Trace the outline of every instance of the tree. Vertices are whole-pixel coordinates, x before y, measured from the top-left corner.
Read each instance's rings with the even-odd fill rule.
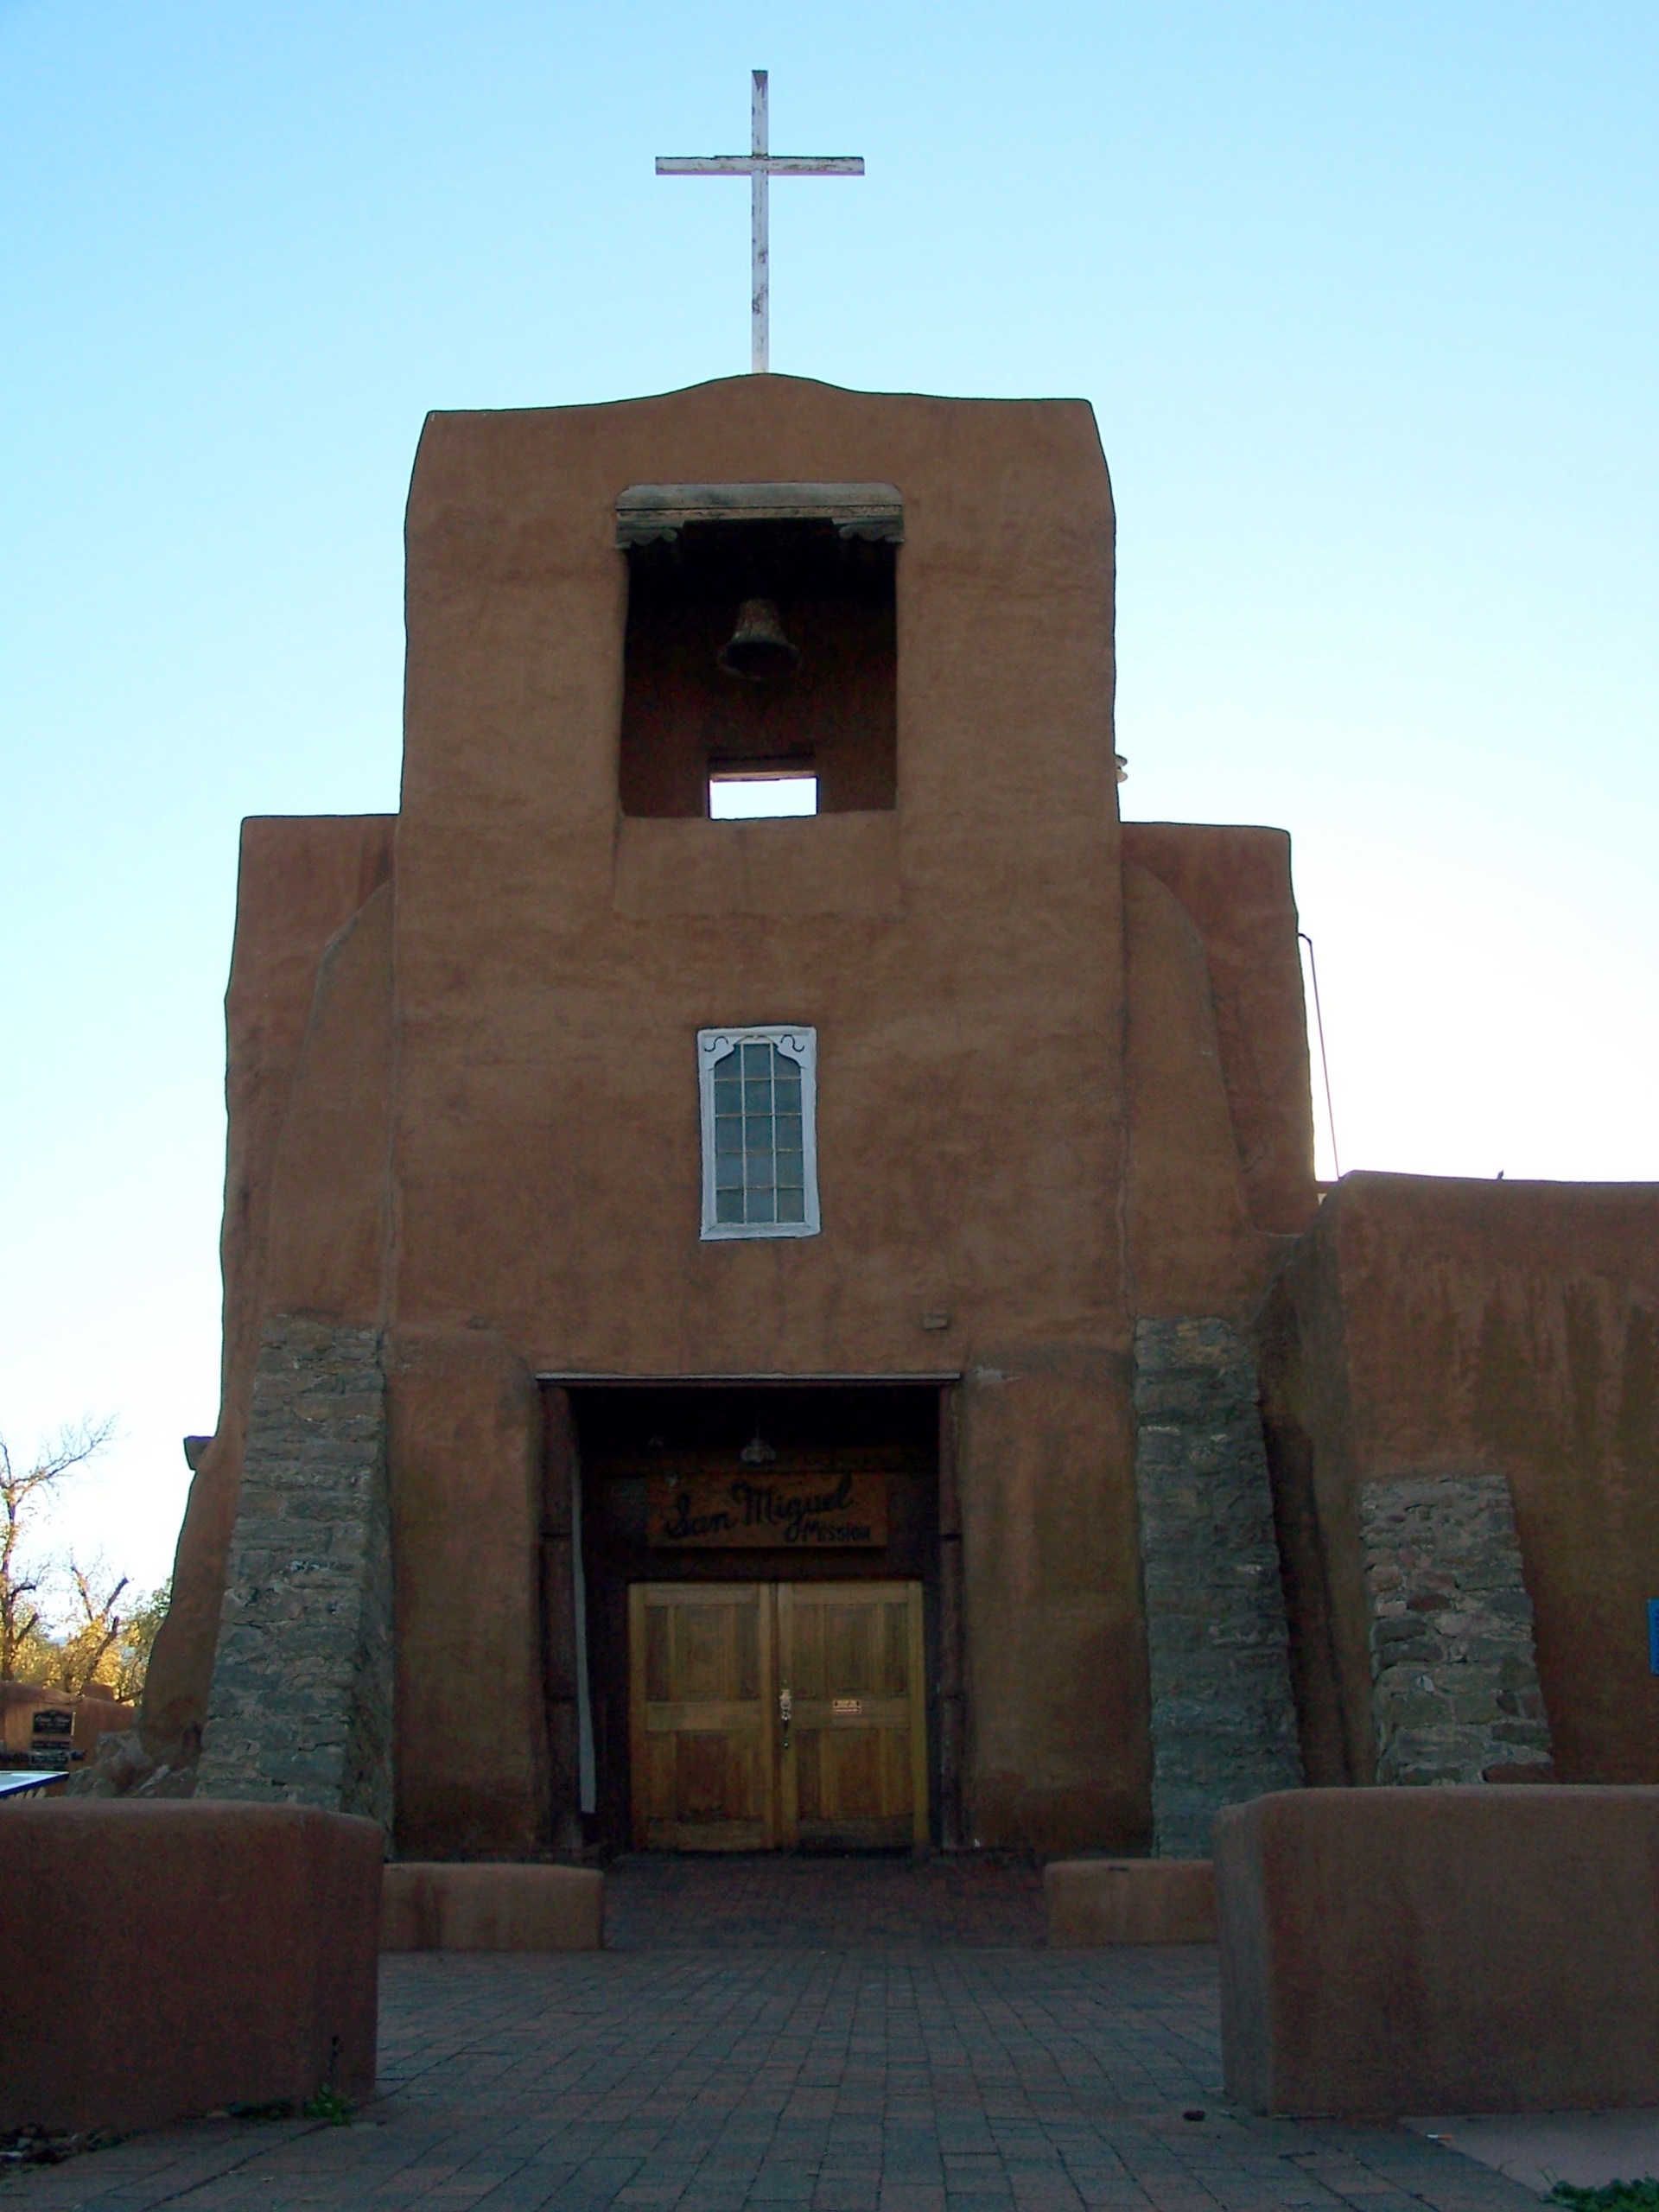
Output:
[[[53,1648],[41,1612],[40,1596],[45,1569],[29,1562],[25,1548],[31,1509],[44,1503],[56,1484],[104,1448],[114,1433],[114,1421],[108,1418],[96,1423],[87,1421],[64,1429],[53,1445],[43,1449],[26,1470],[17,1468],[3,1440],[0,1437],[0,1679],[16,1679],[21,1668],[36,1675],[49,1662]]]
[[[48,1669],[47,1680],[72,1695],[79,1695],[91,1681],[107,1680],[106,1662],[119,1643],[126,1620],[114,1610],[130,1580],[124,1576],[115,1581],[103,1599],[96,1597],[94,1577],[98,1571],[83,1568],[72,1555],[67,1569],[78,1608],[78,1617],[64,1635]]]
[[[118,1700],[135,1703],[142,1694],[151,1650],[171,1601],[170,1580],[149,1593],[136,1592],[119,1612],[117,1605],[129,1582],[122,1576],[101,1599],[97,1592],[105,1580],[99,1569],[86,1570],[72,1559],[68,1570],[79,1614],[58,1643],[49,1647],[41,1679],[79,1696],[93,1682],[108,1688]]]

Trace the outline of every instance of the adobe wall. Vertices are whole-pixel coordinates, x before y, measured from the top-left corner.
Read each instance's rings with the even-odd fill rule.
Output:
[[[0,1749],[10,1754],[24,1755],[32,1750],[34,1715],[43,1708],[67,1708],[73,1713],[72,1746],[86,1758],[95,1756],[101,1738],[130,1726],[135,1708],[100,1685],[92,1685],[77,1695],[38,1682],[0,1679]]]
[[[1513,1497],[1527,1588],[1535,1611],[1537,1665],[1561,1781],[1611,1783],[1659,1781],[1659,1680],[1649,1674],[1644,1605],[1659,1580],[1659,1186],[1481,1181],[1365,1173],[1344,1178],[1276,1283],[1262,1317],[1262,1367],[1309,1780],[1370,1782],[1375,1770],[1358,1505],[1362,1484],[1501,1475]]]
[[[1111,735],[1112,506],[1091,414],[1081,403],[981,403],[861,394],[769,376],[608,407],[431,417],[423,435],[409,507],[409,715],[397,880],[399,1325],[423,1336],[497,1335],[540,1371],[639,1375],[968,1372],[963,1490],[980,1834],[1053,1847],[1145,1833],[1145,1710],[1133,1560],[1127,1352],[1116,1199],[1123,1144],[1122,958]],[[899,577],[898,808],[750,825],[620,818],[617,791],[626,564],[614,546],[614,499],[632,482],[891,480],[906,500]],[[701,1243],[694,1031],[702,1024],[779,1019],[817,1027],[823,1236],[791,1242]],[[421,1538],[451,1564],[474,1557],[480,1499],[506,1483],[518,1513],[518,1441],[494,1466],[456,1448],[474,1411],[439,1434],[393,1376],[394,1431],[423,1463]],[[453,1573],[452,1615],[410,1624],[410,1669],[467,1649],[474,1595]],[[437,1787],[427,1751],[404,1741],[410,1802]],[[491,1429],[498,1382],[481,1377],[476,1421]],[[472,1680],[499,1673],[480,1652],[458,1669]]]
[[[1275,828],[1127,822],[1122,830],[1122,856],[1162,885],[1183,911],[1202,942],[1217,1055],[1236,1141],[1248,1215],[1255,1230],[1277,1235],[1299,1234],[1310,1225],[1317,1211],[1310,1063],[1288,834]]]
[[[1134,1402],[1135,1318],[1243,1319],[1314,1194],[1288,842],[1274,831],[1135,824],[1121,874],[1111,742],[1112,506],[1091,416],[1080,403],[976,403],[857,394],[770,377],[609,407],[430,419],[409,507],[409,722],[402,817],[247,823],[231,988],[224,1412],[194,1489],[146,1715],[150,1749],[188,1750],[206,1704],[238,1496],[250,1515],[225,1659],[224,1713],[264,1710],[264,1658],[242,1649],[268,1547],[260,1521],[315,1474],[291,1407],[385,1331],[385,1401],[328,1478],[371,1487],[387,1464],[397,1586],[397,1837],[404,1850],[513,1855],[556,1840],[538,1585],[547,1541],[536,1375],[963,1375],[958,1430],[970,1729],[968,1832],[986,1844],[1141,1847],[1151,1834],[1147,1657],[1136,1522],[1208,1463],[1205,1421],[1141,1452]],[[626,562],[614,544],[615,495],[632,481],[891,480],[900,487],[898,802],[769,823],[624,817],[618,799]],[[823,1236],[792,1243],[702,1243],[694,1030],[708,1023],[781,1019],[817,1027]],[[245,1730],[226,1788],[270,1785],[266,1752]],[[321,1747],[296,1738],[271,1754],[302,1793]],[[453,1685],[496,1684],[483,1706]]]
[[[252,817],[243,823],[235,932],[226,1004],[227,1150],[221,1257],[224,1286],[221,1400],[217,1432],[197,1463],[175,1556],[171,1609],[159,1632],[149,1670],[142,1719],[146,1750],[154,1759],[193,1759],[203,1722],[221,1615],[226,1557],[235,1522],[262,1321],[271,1291],[272,1185],[284,1141],[290,1158],[275,1212],[281,1294],[353,1315],[369,1294],[363,1255],[375,1232],[364,1220],[363,1172],[385,1173],[385,1076],[377,1098],[372,1064],[376,993],[383,1033],[389,1019],[389,943],[383,945],[380,981],[364,974],[366,940],[337,966],[346,1001],[334,1020],[315,1004],[329,944],[391,874],[395,817]],[[324,1122],[315,1140],[283,1127],[309,1033],[314,1030],[312,1096]],[[378,1145],[346,1141],[345,1125],[379,1115]],[[344,1240],[346,1280],[331,1287],[327,1253],[340,1259]],[[317,1257],[306,1258],[308,1224],[321,1238]],[[353,1177],[359,1186],[354,1206],[339,1207]]]
[[[1251,1311],[1268,1281],[1275,1249],[1274,1239],[1252,1223],[1239,1139],[1220,1055],[1215,999],[1204,941],[1188,911],[1163,884],[1140,866],[1126,861],[1122,872],[1127,963],[1126,1065],[1129,1106],[1124,1198],[1126,1294],[1136,1317],[1212,1316],[1242,1320]]]

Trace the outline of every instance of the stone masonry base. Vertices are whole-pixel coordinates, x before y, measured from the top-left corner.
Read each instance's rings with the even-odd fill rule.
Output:
[[[1502,1475],[1445,1477],[1367,1483],[1361,1492],[1361,1532],[1368,1609],[1378,1783],[1475,1783],[1486,1779],[1550,1779],[1552,1745],[1536,1669],[1531,1612],[1509,1485]]]
[[[1136,1474],[1152,1701],[1154,1853],[1159,1858],[1207,1858],[1214,1816],[1224,1806],[1300,1784],[1303,1776],[1287,1659],[1287,1630],[1253,1357],[1239,1331],[1220,1319],[1139,1321],[1135,1333]]]
[[[391,1817],[391,1576],[387,1497],[384,1358],[379,1332],[280,1314],[267,1319],[259,1352],[242,1488],[232,1541],[197,1785],[198,1796],[301,1803],[371,1816],[389,1829]]]

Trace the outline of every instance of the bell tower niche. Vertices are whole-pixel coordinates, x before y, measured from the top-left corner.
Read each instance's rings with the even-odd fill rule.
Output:
[[[620,774],[621,811],[630,817],[684,817],[721,813],[722,786],[761,777],[799,785],[796,813],[891,810],[896,799],[895,562],[903,531],[900,495],[889,485],[757,485],[633,486],[617,501],[618,539],[629,567]]]

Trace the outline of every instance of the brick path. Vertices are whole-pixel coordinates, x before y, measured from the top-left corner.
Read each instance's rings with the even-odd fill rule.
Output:
[[[707,2212],[798,2206],[817,2212],[1053,2212],[1096,2206],[1119,2212],[1513,2212],[1538,2200],[1504,2178],[1406,2130],[1256,2122],[1221,2107],[1214,1952],[1200,1947],[1051,1955],[1041,1948],[1036,1877],[1020,1867],[803,1861],[626,1862],[613,1878],[612,1950],[559,1957],[400,1955],[384,1961],[380,2095],[351,2126],[217,2121],[171,2128],[67,2164],[0,2180],[0,2203],[26,2212],[136,2212],[178,2204],[190,2212],[289,2212],[289,2208],[574,2212],[626,2204]]]
[[[635,1856],[613,1869],[607,1891],[607,1945],[619,1949],[715,1945],[723,1949],[860,1946],[1039,1948],[1046,1942],[1041,1877],[1031,1866],[981,1857],[911,1859],[908,1854],[855,1858]]]

